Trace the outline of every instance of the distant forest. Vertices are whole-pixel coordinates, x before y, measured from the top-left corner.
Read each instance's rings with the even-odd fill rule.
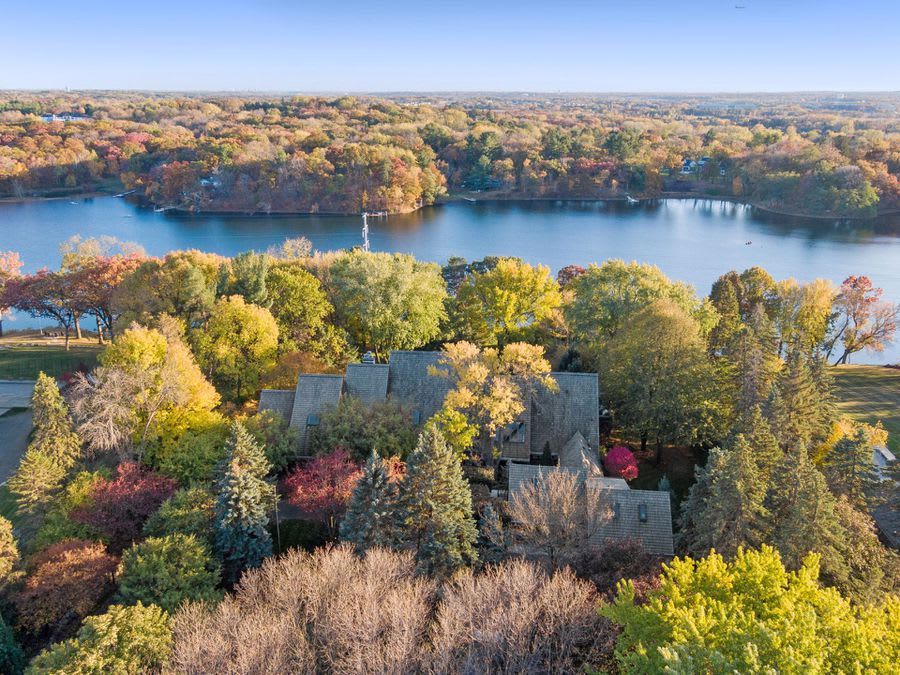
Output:
[[[692,195],[737,199],[778,211],[818,216],[868,217],[900,208],[900,95],[625,96],[553,95],[411,95],[392,98],[118,93],[8,93],[0,94],[0,197],[39,197],[97,190],[133,191],[155,206],[201,211],[345,213],[368,211],[406,212],[456,195],[473,193],[496,198],[566,198],[587,199]]]

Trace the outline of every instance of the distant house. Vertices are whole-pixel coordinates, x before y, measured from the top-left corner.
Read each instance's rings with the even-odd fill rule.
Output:
[[[656,555],[672,556],[674,552],[670,494],[662,491],[632,490],[624,479],[603,476],[599,463],[594,455],[569,447],[560,456],[558,466],[543,466],[513,462],[508,465],[508,499],[513,500],[526,484],[535,484],[555,472],[565,472],[577,476],[579,488],[584,488],[584,498],[596,501],[598,519],[595,529],[590,538],[590,544],[599,547],[610,541],[634,540],[640,542],[646,552]]]
[[[694,172],[698,169],[700,165],[692,159],[684,159],[682,167],[680,171],[681,174],[689,174]]]
[[[83,114],[74,112],[65,112],[67,113],[53,114],[45,114],[41,116],[44,122],[68,122],[89,119],[89,117]]]
[[[873,449],[873,456],[872,461],[875,468],[879,475],[886,480],[885,471],[896,459],[895,455],[885,446],[875,446]]]
[[[299,433],[301,454],[308,454],[311,429],[318,425],[322,414],[339,403],[343,396],[353,396],[370,405],[377,401],[392,400],[408,412],[414,425],[423,426],[441,407],[453,384],[451,380],[429,374],[429,367],[439,365],[441,352],[396,351],[391,353],[387,364],[365,363],[350,363],[344,375],[300,374],[295,390],[262,390],[258,410],[272,410],[282,415]],[[571,440],[576,439],[574,447],[587,447],[595,456],[599,450],[599,385],[597,375],[584,373],[551,373],[560,390],[553,393],[539,388],[519,419],[498,431],[494,443],[502,458],[528,461],[542,457],[555,460]]]

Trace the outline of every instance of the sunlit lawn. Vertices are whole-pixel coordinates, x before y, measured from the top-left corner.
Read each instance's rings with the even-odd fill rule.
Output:
[[[65,351],[63,339],[57,338],[44,338],[36,333],[16,333],[0,338],[0,380],[34,380],[41,371],[57,377],[64,373],[74,371],[82,365],[88,368],[94,367],[101,348],[94,339],[70,340],[70,351]]]
[[[833,371],[840,410],[855,419],[869,423],[881,422],[889,434],[889,448],[896,454],[900,454],[900,369],[881,366],[846,365],[835,367]]]

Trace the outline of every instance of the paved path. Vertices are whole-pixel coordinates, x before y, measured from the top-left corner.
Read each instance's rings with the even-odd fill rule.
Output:
[[[0,409],[19,408],[30,407],[30,401],[35,383],[34,381],[22,381],[0,380]]]
[[[21,456],[27,447],[28,437],[32,427],[32,417],[31,410],[9,413],[0,417],[0,483],[7,481],[17,467]]]

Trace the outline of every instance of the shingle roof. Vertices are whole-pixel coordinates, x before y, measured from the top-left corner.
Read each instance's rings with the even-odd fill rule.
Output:
[[[343,377],[339,375],[307,374],[301,374],[298,380],[290,422],[290,426],[295,427],[299,432],[299,440],[300,452],[304,454],[308,452],[310,415],[318,416],[331,406],[336,406],[340,399],[343,383]]]
[[[535,395],[533,419],[540,422],[533,425],[533,433],[531,446],[534,452],[542,452],[545,444],[549,442],[552,454],[559,454],[565,443],[569,441],[576,432],[580,432],[591,448],[595,449],[599,448],[599,381],[596,373],[551,373],[560,390],[556,393],[539,388]]]
[[[582,468],[592,475],[602,476],[603,472],[598,460],[597,451],[589,447],[581,432],[577,431],[563,447],[559,454],[558,462],[560,467],[569,467]]]
[[[265,389],[261,391],[258,406],[258,411],[263,412],[268,410],[278,413],[285,421],[290,421],[293,409],[295,394],[295,390],[269,390]]]
[[[619,541],[629,539],[640,541],[645,551],[652,554],[670,556],[674,554],[670,498],[669,493],[658,491],[613,489],[590,479],[587,483],[589,498],[597,499],[600,503],[598,526],[590,541],[597,546],[601,546],[608,540]]]
[[[345,380],[347,394],[358,398],[368,405],[385,399],[388,391],[389,368],[387,364],[350,363],[347,368]]]
[[[450,379],[428,375],[428,367],[437,365],[441,356],[440,352],[395,351],[390,353],[389,362],[388,395],[396,402],[408,409],[420,411],[422,424],[440,409],[452,385]]]
[[[539,481],[543,477],[558,472],[564,472],[573,474],[577,476],[580,484],[587,478],[587,473],[583,468],[547,466],[509,462],[507,466],[508,476],[508,500],[511,501],[520,490],[523,484]]]

